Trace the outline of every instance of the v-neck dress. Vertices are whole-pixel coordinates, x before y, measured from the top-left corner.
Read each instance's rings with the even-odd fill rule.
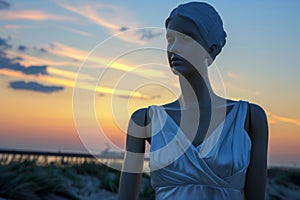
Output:
[[[246,173],[250,160],[251,141],[248,134],[244,128],[245,120],[248,107],[248,102],[240,100],[236,102],[225,118],[200,145],[194,146],[185,133],[180,128],[175,121],[171,118],[163,107],[154,105],[150,106],[151,112],[151,126],[152,134],[149,165],[151,178],[151,183],[155,191],[156,196],[156,200],[180,200],[193,199],[240,200],[244,198],[242,193],[245,183]]]

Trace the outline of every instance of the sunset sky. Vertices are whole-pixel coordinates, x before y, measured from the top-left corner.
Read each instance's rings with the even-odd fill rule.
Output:
[[[99,152],[108,146],[122,150],[124,143],[124,131],[127,127],[128,120],[133,111],[141,107],[169,102],[175,99],[179,93],[177,78],[170,70],[167,63],[165,51],[166,47],[164,21],[172,9],[184,1],[171,0],[137,1],[70,1],[49,0],[37,1],[6,1],[0,0],[0,89],[1,93],[0,104],[0,149],[56,150],[67,151],[83,151],[88,150]],[[210,70],[213,84],[217,92],[230,98],[241,99],[257,103],[265,109],[269,123],[269,165],[300,165],[300,93],[300,63],[299,58],[300,36],[300,1],[256,0],[249,2],[212,0],[207,2],[214,6],[221,16],[228,36],[226,45]]]

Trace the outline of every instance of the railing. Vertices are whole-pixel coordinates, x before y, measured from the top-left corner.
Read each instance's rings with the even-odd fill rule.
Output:
[[[39,162],[43,163],[43,162],[47,163],[54,162],[62,164],[71,163],[80,163],[97,160],[101,162],[106,162],[109,160],[117,160],[122,161],[124,155],[125,154],[106,150],[97,155],[87,154],[89,153],[67,152],[58,151],[56,152],[37,151],[29,150],[16,150],[0,149],[0,164],[6,164],[13,161],[22,161],[27,160]],[[149,160],[149,158],[145,158],[145,160]]]
[[[72,163],[81,163],[89,161],[94,160],[100,159],[98,160],[112,159],[120,160],[124,157],[120,154],[115,154],[114,156],[110,155],[100,154],[95,156],[87,153],[67,152],[60,152],[62,151],[54,152],[39,151],[21,150],[14,150],[0,149],[0,164],[5,164],[9,163],[13,161],[26,161],[24,160],[31,161],[35,160],[34,161],[42,163],[48,163],[53,162],[61,164]]]

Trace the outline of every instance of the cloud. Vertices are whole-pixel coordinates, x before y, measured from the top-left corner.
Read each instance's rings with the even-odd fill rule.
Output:
[[[6,24],[8,25],[4,25],[3,28],[5,29],[9,29],[13,30],[16,29],[20,29],[31,28],[31,26],[19,25],[14,25]]]
[[[141,93],[139,92],[133,92],[129,90],[120,90],[112,88],[107,87],[103,87],[92,85],[91,84],[80,81],[75,84],[74,80],[70,80],[62,78],[47,76],[43,76],[25,75],[22,73],[16,71],[16,72],[9,70],[4,69],[0,69],[0,75],[4,75],[12,77],[24,78],[28,79],[32,79],[49,83],[57,84],[68,87],[73,88],[75,87],[78,88],[104,94],[106,94],[123,95],[121,96],[127,95],[133,98],[136,98],[149,99],[149,96]]]
[[[29,48],[27,46],[23,45],[19,45],[18,48],[19,51],[25,51]]]
[[[153,76],[154,77],[164,77],[164,72],[162,71],[150,69],[140,69],[133,66],[129,64],[125,64],[120,62],[115,62],[111,63],[111,60],[106,59],[100,56],[89,56],[88,59],[89,62],[93,62],[97,68],[104,66],[104,67],[109,66],[110,68],[118,70],[127,72],[132,71],[132,73],[145,77],[149,77],[149,75]],[[89,53],[90,52],[86,51],[68,46],[60,43],[55,43],[54,42],[53,47],[47,49],[48,52],[62,57],[65,58],[67,57],[78,60],[82,62],[86,59]]]
[[[0,37],[0,48],[7,49],[11,48],[12,46],[7,43],[8,39],[4,39]]]
[[[32,49],[40,53],[47,53],[47,50],[44,48],[39,48],[34,46],[33,48],[32,46]]]
[[[0,38],[0,74],[12,76],[17,76],[21,77],[26,76],[30,76],[39,77],[36,75],[49,75],[47,71],[47,67],[46,65],[42,65],[32,66],[26,67],[18,62],[23,60],[22,57],[17,57],[11,58],[7,57],[6,53],[3,49],[11,48],[9,44],[8,46],[7,40]],[[64,89],[64,87],[60,86],[46,86],[36,82],[14,81],[9,83],[9,87],[16,90],[30,90],[38,92],[47,93],[51,93],[59,91]],[[27,49],[27,47],[25,46],[20,45],[19,50],[23,51]]]
[[[56,69],[58,68],[48,67],[47,70],[50,74],[52,74],[62,77],[67,78],[71,80],[75,80],[77,77],[77,80],[85,80],[83,81],[93,80],[91,81],[95,80],[94,78],[88,75],[81,74],[78,78],[77,72],[73,72],[64,70]]]
[[[1,16],[0,20],[24,20],[39,21],[54,20],[58,21],[65,20],[69,20],[71,19],[67,17],[54,14],[50,14],[40,10],[18,10],[13,12],[8,10],[4,10],[6,11],[1,11]]]
[[[73,62],[61,61],[51,60],[38,56],[38,57],[25,54],[22,53],[24,52],[16,52],[8,50],[6,50],[6,55],[8,59],[15,60],[16,62],[16,58],[21,58],[17,61],[22,65],[28,67],[34,65],[40,65],[42,62],[44,65],[51,66],[72,66],[77,67],[78,63]],[[44,53],[43,50],[37,49],[38,52]],[[47,52],[47,49],[45,49],[45,52]]]
[[[162,97],[159,95],[155,95],[151,96],[147,95],[149,96],[144,95],[142,96],[128,95],[116,95],[120,98],[129,99],[131,98],[145,100],[149,100],[158,99]]]
[[[79,49],[68,46],[57,42],[56,42],[51,45],[51,46],[47,48],[47,51],[55,55],[66,58],[66,57],[81,61],[84,61],[89,53],[89,51],[86,51]]]
[[[21,55],[20,52],[14,52],[11,50],[6,50],[4,53],[4,50],[0,48],[0,75],[24,79],[30,79],[35,81],[27,83],[23,81],[10,82],[10,88],[18,90],[32,90],[42,92],[48,92],[48,93],[60,90],[64,87],[68,87],[72,88],[76,87],[82,89],[104,94],[111,94],[123,96],[129,96],[132,98],[149,99],[154,98],[150,96],[139,92],[135,92],[128,90],[121,90],[108,87],[96,86],[86,81],[90,80],[94,80],[94,78],[87,75],[81,75],[79,79],[75,82],[76,76],[77,78],[77,73],[59,69],[45,65],[26,65],[22,63],[28,60],[34,60],[29,62],[35,62],[39,64],[44,63],[45,60],[42,58],[37,58],[27,55]],[[75,49],[64,45],[59,45],[62,47],[59,52],[66,57],[66,53],[74,57],[74,54],[80,58],[84,59],[86,57],[80,53],[86,52],[84,51]],[[114,63],[112,68],[119,69],[125,71],[130,71],[134,69],[134,67],[120,63]],[[106,60],[98,57],[94,57],[95,63],[102,63],[104,67],[110,62]],[[48,86],[43,87],[43,85],[36,83],[36,81],[59,85],[54,87]],[[6,40],[2,40],[2,46],[7,46]],[[144,71],[141,70],[139,71],[149,75],[149,70]],[[55,46],[45,50],[49,51],[56,48]],[[53,61],[53,64],[58,64]],[[56,76],[49,76],[54,75]]]
[[[12,60],[0,55],[0,69],[8,69],[10,70],[22,72],[23,74],[40,75],[48,75],[47,68],[48,67],[44,65],[38,66],[34,66],[26,67],[17,62],[14,63],[13,60]]]
[[[23,45],[19,45],[18,47],[18,51],[24,52],[28,50],[32,50],[40,53],[47,53],[47,50],[44,48],[39,48],[35,46],[32,47]]]
[[[8,69],[10,70],[22,72],[23,74],[40,75],[48,75],[47,68],[48,67],[44,65],[36,66],[32,66],[26,67],[17,62],[23,59],[21,57],[9,58],[7,56],[3,49],[1,49],[0,50],[0,69]],[[0,38],[0,47],[4,48],[4,49],[11,48],[11,46],[7,44],[7,40]]]
[[[82,62],[86,59],[86,56],[88,56],[89,52],[81,49],[79,49],[56,42],[49,46],[44,48],[46,52],[53,55],[58,56],[65,60],[68,58],[72,58],[72,61],[68,61],[50,60],[46,58],[41,57],[37,57],[25,54],[19,51],[15,52],[11,50],[6,50],[6,57],[12,61],[17,62],[24,67],[39,66],[42,62],[44,66],[48,66],[46,71],[50,74],[55,73],[54,70],[50,72],[50,66],[52,69],[56,66],[60,67],[65,66],[70,67],[70,66],[78,68]],[[89,67],[97,70],[100,68],[104,69],[107,65],[111,69],[119,70],[125,72],[129,72],[136,75],[144,77],[149,77],[150,74],[153,77],[165,77],[165,73],[163,70],[159,70],[142,68],[138,68],[133,65],[121,62],[115,62],[111,63],[111,61],[102,57],[101,55],[97,56],[98,55],[90,55],[88,58],[89,63]],[[86,77],[80,74],[80,78],[85,78],[90,81],[91,77]],[[59,73],[59,75],[63,75],[65,73]],[[68,74],[68,71],[63,70]],[[16,58],[20,58],[17,61]],[[74,60],[78,61],[80,62],[75,62]],[[1,58],[0,61],[1,64]]]
[[[119,32],[120,30],[120,32],[129,30],[129,28],[127,27],[120,27]]]
[[[154,33],[153,30],[146,29],[142,29],[137,32],[140,34],[140,39],[143,40],[149,40],[159,36],[163,34],[162,32]]]
[[[227,75],[229,78],[236,79],[240,77],[239,75],[233,72],[229,71],[228,70]]]
[[[2,0],[0,0],[0,9],[6,9],[10,7],[10,3],[6,1]]]
[[[41,84],[37,82],[31,82],[33,81],[28,82],[22,81],[14,81],[9,83],[9,87],[15,90],[29,90],[37,92],[46,93],[51,93],[60,91],[64,89],[64,87],[58,86],[48,86]]]
[[[112,22],[116,22],[115,19],[114,15],[119,11],[119,13],[122,13],[120,9],[118,7],[110,5],[98,4],[90,5],[92,4],[78,5],[80,4],[75,5],[74,3],[70,4],[60,4],[60,6],[69,11],[73,12],[82,16],[88,19],[92,22],[113,31],[120,29],[120,25],[116,25],[116,24]],[[108,20],[99,13],[102,13],[107,15],[110,13],[111,20]],[[110,12],[106,11],[109,10]]]
[[[137,21],[137,17],[133,16],[132,17],[132,13],[124,8],[113,5],[105,4],[77,4],[72,3],[68,4],[60,4],[60,6],[67,10],[82,16],[87,19],[91,22],[96,24],[106,29],[111,34],[116,34],[115,36],[124,41],[132,43],[145,44],[147,40],[151,39],[162,34],[163,33],[154,33],[151,31],[139,31],[141,30],[133,31],[128,31],[131,29],[135,29],[141,27],[139,22]],[[130,26],[127,26],[128,22],[130,22]],[[117,34],[121,32],[125,33]]]
[[[0,57],[0,64],[6,61],[10,63],[5,67],[1,67],[1,65],[0,65],[0,69],[2,68],[3,76],[5,74],[9,75],[13,74],[16,75],[16,73],[11,73],[13,71],[21,72],[22,74],[33,75],[53,75],[73,80],[77,79],[86,81],[90,80],[94,80],[94,78],[88,75],[81,74],[81,75],[78,79],[77,74],[77,72],[66,70],[56,68],[56,66],[61,67],[66,66],[68,67],[73,66],[77,68],[79,66],[75,66],[74,62],[57,61],[45,59],[46,58],[37,57],[28,55],[18,52],[14,52],[10,50],[7,50],[5,55],[1,56]],[[37,68],[40,69],[40,74],[32,73],[33,69],[34,69],[33,66],[39,66],[40,63],[43,63],[44,65],[39,67],[45,67],[43,68]],[[40,50],[44,48],[39,48],[41,49],[35,47],[37,51],[42,51]],[[7,67],[10,66],[13,65],[16,67]],[[11,72],[5,71],[7,69],[11,71]],[[46,48],[45,51],[47,52]],[[18,77],[20,77],[19,74]]]
[[[44,48],[40,48],[39,51],[43,53],[46,53],[48,51]]]
[[[272,113],[268,111],[266,112],[267,114],[269,123],[272,124],[279,123],[279,122],[292,124],[298,126],[300,126],[300,120],[292,118],[280,116]]]
[[[64,29],[70,32],[85,36],[90,36],[88,37],[92,36],[92,34],[87,32],[75,29],[71,28],[69,28],[65,27]]]
[[[47,73],[47,74],[41,74],[41,76],[37,76],[36,73],[31,73],[35,70],[34,66],[26,67],[23,66],[18,63],[14,63],[14,67],[18,70],[13,70],[10,68],[6,68],[0,67],[0,75],[6,75],[4,76],[32,79],[35,81],[40,81],[49,83],[56,84],[72,88],[77,87],[85,90],[94,91],[98,93],[108,94],[125,95],[131,95],[132,97],[143,98],[148,98],[148,96],[138,92],[132,93],[132,91],[124,90],[119,90],[111,88],[105,87],[96,87],[95,85],[84,82],[82,79],[86,79],[87,80],[91,78],[87,74],[86,76],[82,76],[80,80],[75,83],[75,78],[77,77],[77,73],[71,72],[66,71],[53,68],[44,66],[44,69]],[[10,88],[17,89],[41,91],[44,88],[39,85],[33,84],[32,83],[28,84],[23,83],[23,82],[19,82],[10,84]],[[11,60],[4,57],[2,57],[1,61],[5,60],[11,63]],[[48,71],[49,69],[49,73],[54,74],[61,77],[55,77],[49,76]],[[51,88],[45,88],[49,93],[51,90]],[[24,72],[28,67],[30,70]],[[53,88],[58,90],[60,88]],[[0,65],[1,67],[1,62]],[[36,68],[39,69],[41,68]],[[57,87],[59,86],[54,86]]]

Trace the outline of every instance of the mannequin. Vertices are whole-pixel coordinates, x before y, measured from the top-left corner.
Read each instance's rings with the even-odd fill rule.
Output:
[[[222,49],[222,46],[226,43],[210,45],[199,29],[194,21],[179,15],[174,15],[167,21],[166,25],[167,31],[166,38],[168,42],[168,60],[173,73],[178,76],[181,90],[181,95],[176,101],[160,106],[165,109],[168,115],[173,119],[176,124],[188,124],[181,128],[194,147],[200,146],[203,142],[231,111],[237,102],[233,100],[221,97],[214,93],[208,78],[208,68],[213,62]],[[265,195],[267,171],[268,128],[266,115],[263,109],[257,104],[251,103],[248,108],[245,123],[243,126],[251,140],[250,162],[247,169],[243,192],[245,199],[264,199]],[[124,162],[125,169],[128,164],[137,166],[135,172],[122,171],[121,175],[119,191],[119,199],[137,199],[142,175],[143,157],[141,156],[145,150],[145,143],[148,142],[151,146],[151,135],[148,130],[147,126],[152,123],[150,114],[148,108],[142,108],[133,113],[129,124],[126,141],[126,152]],[[197,197],[192,197],[186,196],[186,198],[201,199],[201,191]],[[195,117],[197,113],[197,107],[199,111],[199,118]],[[128,154],[127,152],[139,153],[137,157],[135,154]],[[194,120],[195,118],[200,120]]]

